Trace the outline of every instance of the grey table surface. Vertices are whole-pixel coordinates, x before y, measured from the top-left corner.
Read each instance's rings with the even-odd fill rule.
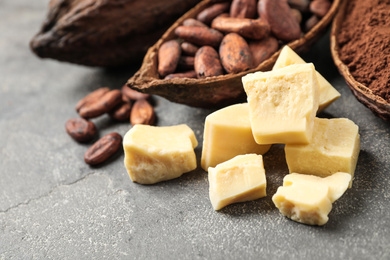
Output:
[[[74,106],[78,100],[91,91],[101,86],[119,88],[135,71],[139,65],[113,70],[90,68],[48,60],[40,60],[29,51],[28,42],[38,29],[46,13],[48,0],[0,0],[0,259],[315,259],[390,259],[390,145],[390,125],[376,117],[353,96],[335,67],[329,52],[329,32],[302,57],[314,63],[319,70],[343,95],[319,116],[332,118],[345,117],[354,121],[360,128],[361,149],[353,185],[333,206],[328,223],[322,227],[314,227],[296,223],[282,216],[272,203],[271,197],[288,171],[285,161],[283,147],[276,145],[264,157],[268,183],[266,197],[255,201],[231,205],[218,212],[213,211],[209,200],[207,174],[200,168],[177,179],[150,186],[131,183],[123,164],[123,154],[118,155],[100,167],[90,167],[83,162],[83,155],[89,145],[79,145],[65,133],[64,126],[66,119],[77,116]],[[194,108],[172,103],[158,97],[154,98],[159,127],[185,123],[193,129],[200,144],[195,150],[199,161],[202,146],[204,119],[212,110]],[[107,115],[94,120],[102,135],[114,131],[124,135],[131,127],[128,123],[114,124]]]

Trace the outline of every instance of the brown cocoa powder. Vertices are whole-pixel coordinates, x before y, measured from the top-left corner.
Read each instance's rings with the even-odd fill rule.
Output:
[[[386,0],[371,0],[367,1],[349,0],[345,15],[345,19],[342,24],[339,35],[337,37],[337,41],[340,48],[340,58],[345,63],[356,80],[371,89],[374,94],[380,96],[388,102],[390,102],[390,1]]]

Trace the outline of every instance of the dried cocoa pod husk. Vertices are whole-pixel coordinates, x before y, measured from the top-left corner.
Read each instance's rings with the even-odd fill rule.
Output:
[[[252,66],[252,54],[247,43],[244,38],[242,38],[239,34],[233,33],[228,33],[223,39],[220,46],[219,51],[220,58],[224,69],[229,73],[238,73],[250,69]]]
[[[191,70],[189,71],[178,73],[174,73],[166,76],[165,79],[182,78],[197,78],[197,72],[196,74],[195,70]]]
[[[48,14],[40,30],[33,38],[30,43],[31,48],[40,58],[49,58],[91,66],[115,66],[132,63],[136,60],[141,60],[148,48],[153,45],[169,26],[181,15],[201,0],[173,0],[169,1],[151,0],[123,0],[119,1],[109,0],[98,0],[94,1],[84,0],[50,0]]]
[[[270,32],[270,27],[268,23],[262,19],[235,18],[233,17],[219,17],[214,19],[211,25],[211,27],[220,31],[228,33],[235,33],[239,34],[244,37],[252,39],[260,39],[264,38],[268,36]]]
[[[344,1],[340,6],[340,9],[335,18],[332,24],[331,34],[330,38],[331,46],[331,53],[336,66],[341,74],[344,78],[347,84],[351,91],[359,102],[363,104],[373,112],[373,114],[381,118],[386,121],[390,121],[390,103],[388,102],[380,96],[374,94],[368,87],[361,83],[357,81],[350,71],[348,67],[340,58],[340,47],[338,44],[337,38],[341,30],[343,21],[344,21],[347,14],[347,5],[348,1]],[[327,15],[332,11],[330,10]]]
[[[242,86],[241,77],[249,73],[271,70],[280,52],[280,50],[274,54],[255,68],[235,74],[229,74],[206,78],[199,79],[189,78],[182,78],[160,79],[157,70],[157,52],[162,43],[172,39],[176,39],[175,29],[187,18],[195,18],[199,12],[216,2],[209,0],[204,0],[177,20],[164,34],[155,45],[150,48],[144,58],[141,68],[128,80],[127,85],[132,88],[142,92],[159,95],[171,101],[197,107],[219,107],[246,100],[246,96]],[[314,28],[297,40],[287,43],[293,50],[299,53],[307,48],[322,36],[337,10],[341,0],[334,0],[329,11]]]

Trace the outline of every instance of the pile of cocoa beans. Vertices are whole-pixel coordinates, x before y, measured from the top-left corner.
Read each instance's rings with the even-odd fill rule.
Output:
[[[97,130],[96,126],[90,119],[96,118],[104,114],[108,114],[114,121],[121,122],[130,121],[131,125],[140,124],[146,124],[150,125],[154,124],[156,118],[153,107],[148,100],[150,99],[150,95],[141,93],[131,89],[124,85],[121,90],[116,89],[111,90],[107,87],[100,88],[92,92],[83,98],[77,103],[75,108],[80,116],[79,118],[72,118],[67,121],[65,125],[66,132],[77,142],[83,143],[92,141],[97,135]],[[84,160],[87,164],[94,165],[104,162],[118,151],[122,144],[122,136],[115,132],[104,136],[95,142],[84,154]]]
[[[165,79],[178,78],[203,78],[241,72],[256,67],[271,56],[284,44],[300,38],[306,32],[313,28],[329,10],[331,6],[331,0],[258,0],[233,0],[233,1],[213,4],[199,13],[196,18],[185,19],[182,24],[175,29],[176,39],[164,42],[158,50],[158,72],[161,78]]]

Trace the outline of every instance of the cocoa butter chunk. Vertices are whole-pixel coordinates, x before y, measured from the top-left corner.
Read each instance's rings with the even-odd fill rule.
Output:
[[[299,39],[301,35],[301,31],[300,26],[298,22],[291,11],[291,9],[288,4],[286,0],[262,0],[258,2],[258,12],[261,18],[266,20],[269,24],[272,32],[277,39],[288,42]]]
[[[202,78],[216,76],[223,75],[223,70],[219,55],[215,49],[209,46],[202,46],[197,52],[195,56],[194,65],[195,70],[198,78]]]
[[[209,196],[214,210],[218,210],[230,204],[235,203],[255,200],[266,196],[266,179],[262,156],[254,154],[248,154],[244,155],[239,155],[227,161],[217,165],[215,168],[211,167],[208,169],[209,191]]]
[[[184,40],[200,46],[209,45],[213,47],[218,47],[223,38],[223,34],[217,30],[206,27],[188,26],[180,26],[175,29],[175,34],[180,38],[184,39]]]
[[[231,17],[242,18],[254,18],[256,14],[257,10],[256,9],[256,0],[233,0],[230,7],[230,15]]]
[[[158,54],[158,73],[159,73],[161,77],[165,77],[167,75],[172,73],[176,70],[179,60],[181,53],[181,48],[179,43],[175,40],[171,40],[162,44],[159,49]]]
[[[270,26],[265,20],[261,19],[234,18],[232,17],[219,17],[214,19],[211,25],[211,27],[220,31],[230,33],[228,32],[233,32],[239,34],[244,37],[252,39],[261,39],[269,35],[270,31]]]
[[[239,35],[235,33],[228,33],[223,39],[220,46],[219,51],[220,56],[222,65],[225,70],[229,73],[236,73],[244,71],[252,67],[252,55],[248,45],[244,38]]]
[[[197,167],[194,149],[198,144],[194,132],[186,125],[181,125],[162,127],[156,127],[144,125],[137,125],[132,127],[126,134],[123,141],[123,146],[125,153],[124,163],[128,173],[132,181],[143,184],[151,184],[176,178],[187,172],[194,170]]]
[[[197,16],[197,20],[198,20],[206,24],[210,24],[210,23],[213,19],[219,15],[228,11],[230,7],[230,3],[217,3],[207,8],[200,12]]]
[[[257,41],[252,41],[248,43],[250,49],[252,54],[253,63],[253,67],[256,67],[264,61],[271,57],[278,49],[279,45],[277,39],[271,36],[264,39]]]
[[[351,178],[349,174],[342,172],[338,172],[326,178],[321,178],[316,176],[293,173],[286,175],[283,180],[283,186],[279,187],[277,191],[273,196],[272,199],[275,205],[283,215],[297,222],[310,225],[325,225],[328,221],[328,215],[332,208],[332,203],[341,197],[347,189]]]

